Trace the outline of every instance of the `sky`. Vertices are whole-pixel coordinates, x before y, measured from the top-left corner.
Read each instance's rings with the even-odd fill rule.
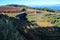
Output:
[[[30,5],[34,6],[35,4],[35,6],[38,5],[42,6],[43,5],[47,5],[48,6],[53,5],[60,4],[60,0],[0,0],[0,7],[2,5],[13,4],[26,5]]]

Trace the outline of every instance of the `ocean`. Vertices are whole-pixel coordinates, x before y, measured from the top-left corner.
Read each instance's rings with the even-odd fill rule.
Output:
[[[60,10],[60,5],[54,5],[50,6],[31,6],[29,7],[36,8],[49,8],[55,10]]]

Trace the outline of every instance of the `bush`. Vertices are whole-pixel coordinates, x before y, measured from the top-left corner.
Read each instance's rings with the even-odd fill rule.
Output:
[[[37,22],[34,20],[30,21],[33,22]]]
[[[57,27],[58,25],[60,28],[60,21],[55,23]]]

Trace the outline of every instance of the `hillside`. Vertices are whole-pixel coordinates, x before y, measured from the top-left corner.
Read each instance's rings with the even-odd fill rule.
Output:
[[[35,12],[35,9],[31,8],[27,6],[21,5],[12,4],[10,5],[0,6],[0,13],[18,13],[22,12],[23,9],[27,10],[26,11],[26,12],[31,13]]]
[[[60,34],[60,28],[58,27],[40,27],[40,26],[36,24],[32,24],[27,18],[27,20],[17,19],[13,17],[8,17],[10,16],[0,14],[0,40],[11,40],[9,39],[14,40],[60,40],[60,36],[59,38]]]
[[[60,15],[60,13],[54,11],[47,8],[41,8],[41,9],[37,9],[37,8],[36,9],[33,9],[33,8],[22,8],[26,6],[22,6],[22,5],[6,5],[6,6],[0,6],[0,12],[3,13],[6,15],[10,16],[10,17],[15,17],[15,16],[20,14],[23,13],[23,9],[24,9],[27,14],[27,17],[29,21],[37,21],[35,23],[41,26],[45,26],[46,28],[47,26],[56,26],[56,25],[59,26],[58,23],[59,22],[60,18],[58,17]],[[54,20],[54,18],[57,20]],[[57,22],[54,22],[54,21],[57,21]],[[47,15],[46,17],[45,15]],[[58,20],[57,18],[59,18]],[[54,23],[52,23],[53,21]],[[54,17],[57,17],[57,18]],[[55,15],[55,16],[54,15]],[[49,25],[50,24],[50,25]]]
[[[18,12],[22,11],[22,8],[20,7],[14,7],[10,6],[12,7],[8,6],[0,6],[0,13],[4,12],[5,13],[9,13],[10,12],[12,13],[15,12],[13,13]]]
[[[42,9],[34,8],[28,8],[30,7],[26,8],[25,6],[20,6],[22,5],[18,6],[20,5],[7,5],[3,6],[0,6],[0,13],[1,11],[0,16],[0,40],[60,40],[60,36],[59,38],[60,34],[60,12],[55,12],[57,11],[53,10],[46,8],[40,8]]]
[[[2,13],[3,10],[5,12],[3,13],[8,12],[14,12],[12,13],[17,12],[21,12],[23,8],[27,10],[28,14],[30,11],[30,13],[34,13],[35,11],[40,12],[38,11],[42,11],[55,12],[60,12],[60,10],[55,10],[48,8],[36,8],[28,6],[23,5],[11,4],[10,5],[0,6],[0,10],[1,12],[0,13]]]
[[[24,5],[12,4],[8,5],[4,5],[7,6],[18,7],[28,8],[32,8],[31,7]]]

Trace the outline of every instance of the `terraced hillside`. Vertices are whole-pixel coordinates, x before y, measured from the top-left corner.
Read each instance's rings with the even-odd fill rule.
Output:
[[[52,24],[51,22],[56,20],[54,20],[54,18],[58,21],[59,21],[60,18],[59,19],[56,19],[56,18],[58,18],[59,15],[60,15],[59,13],[56,13],[56,12],[48,12],[49,11],[37,10],[37,9],[32,9],[33,8],[15,7],[15,6],[0,6],[0,11],[1,13],[10,16],[10,17],[15,17],[16,15],[19,15],[19,14],[23,13],[23,9],[27,10],[25,12],[27,13],[27,18],[28,18],[28,20],[33,22],[34,21],[35,23],[38,24],[38,25],[43,26],[44,25],[44,26],[46,25],[46,26],[56,26],[57,25],[58,26],[59,24],[55,22],[55,23]],[[51,24],[51,25],[48,25]],[[43,22],[41,23],[41,22]],[[55,15],[55,16],[54,16]],[[55,18],[56,17],[56,18]]]

